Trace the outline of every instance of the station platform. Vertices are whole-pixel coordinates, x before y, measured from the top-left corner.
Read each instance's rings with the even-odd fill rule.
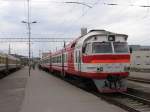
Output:
[[[37,69],[33,70],[31,70],[31,75],[29,78],[28,73],[28,68],[26,67],[17,72],[12,74],[5,78],[1,80],[0,81],[0,87],[1,91],[0,94],[0,98],[3,100],[0,100],[0,112],[127,112],[122,109],[114,105],[108,103],[99,98],[68,83],[58,78],[53,76],[48,73],[41,71]]]
[[[0,80],[0,112],[19,112],[21,108],[23,99],[24,99],[25,93],[25,89],[27,82],[28,77],[27,72],[27,68],[23,68],[25,69],[22,69],[14,73],[13,73],[6,77]]]

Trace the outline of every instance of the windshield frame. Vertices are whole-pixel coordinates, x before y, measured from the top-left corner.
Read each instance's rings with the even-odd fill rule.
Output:
[[[114,42],[116,41],[112,42],[113,46],[113,50],[115,54],[126,54],[130,53],[128,43],[126,42]],[[126,44],[126,50],[128,51],[124,52],[118,52],[114,51],[117,50],[115,48],[115,44],[113,43],[118,43],[122,44],[120,43]],[[121,48],[123,47],[118,47]]]
[[[113,50],[112,42],[92,42],[92,52],[90,53],[95,54],[113,54],[114,51]],[[93,50],[94,44],[95,43],[109,43],[110,44],[110,48],[111,48],[110,52],[93,52],[94,48]]]

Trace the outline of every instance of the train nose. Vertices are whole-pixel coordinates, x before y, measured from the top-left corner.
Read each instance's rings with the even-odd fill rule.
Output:
[[[122,77],[117,75],[108,75],[106,79],[107,80],[107,84],[106,85],[110,88],[117,88],[121,87],[121,81]]]

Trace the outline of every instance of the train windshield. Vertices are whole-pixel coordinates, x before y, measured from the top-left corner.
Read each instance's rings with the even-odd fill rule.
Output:
[[[127,43],[125,42],[115,42],[113,43],[114,47],[114,52],[117,53],[128,53],[129,52]]]
[[[94,42],[92,46],[92,53],[112,53],[112,47],[110,42]]]

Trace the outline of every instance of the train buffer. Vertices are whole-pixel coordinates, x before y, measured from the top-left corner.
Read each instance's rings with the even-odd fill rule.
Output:
[[[108,103],[95,96],[68,83],[48,73],[41,71],[36,68],[35,70],[31,70],[31,74],[29,78],[28,74],[28,67],[24,67],[24,68],[0,80],[0,90],[1,88],[0,96],[1,100],[0,101],[0,112],[127,112],[118,107]]]

